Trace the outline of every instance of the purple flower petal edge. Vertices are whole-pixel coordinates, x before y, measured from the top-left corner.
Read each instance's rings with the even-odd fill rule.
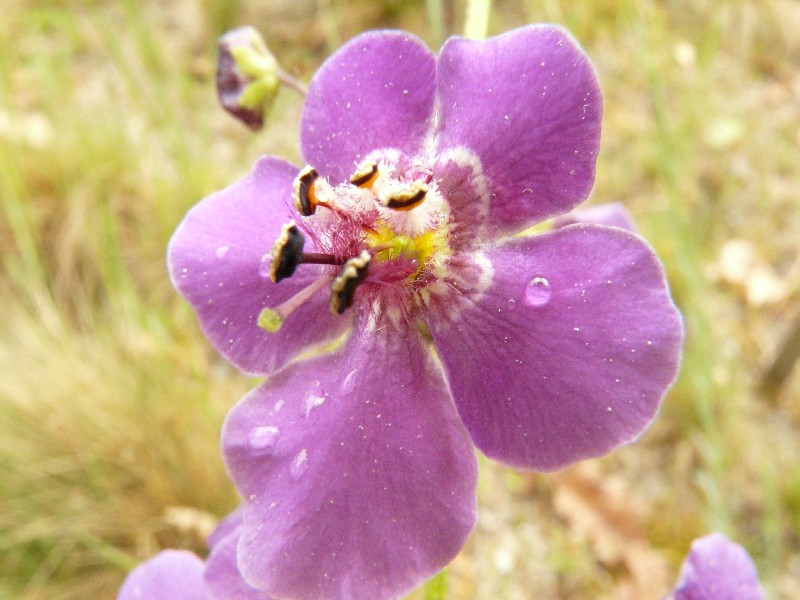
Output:
[[[265,593],[250,586],[242,577],[237,564],[237,547],[241,531],[241,512],[237,511],[233,520],[224,520],[226,527],[235,521],[239,520],[239,524],[218,540],[211,550],[206,562],[206,568],[204,578],[208,590],[213,600],[270,600],[270,596]]]
[[[240,528],[242,523],[244,510],[242,504],[240,506],[220,521],[217,526],[208,537],[206,541],[207,545],[212,549],[223,539],[227,537],[232,533]]]
[[[553,228],[560,228],[568,225],[581,223],[612,226],[627,230],[636,233],[637,229],[635,222],[630,213],[624,205],[617,202],[607,203],[576,209],[567,214],[555,218],[553,224]]]
[[[689,553],[682,566],[679,582],[673,592],[673,600],[763,600],[764,596],[753,561],[743,547],[731,541],[721,533],[712,533],[693,542]]]
[[[206,593],[203,580],[204,564],[201,558],[190,552],[183,550],[165,550],[140,565],[129,573],[120,590],[117,600],[205,600],[212,600]]]

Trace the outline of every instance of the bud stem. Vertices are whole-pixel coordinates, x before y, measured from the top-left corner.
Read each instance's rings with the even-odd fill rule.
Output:
[[[306,85],[283,70],[279,68],[277,75],[281,84],[293,90],[305,98],[308,92],[308,88]]]

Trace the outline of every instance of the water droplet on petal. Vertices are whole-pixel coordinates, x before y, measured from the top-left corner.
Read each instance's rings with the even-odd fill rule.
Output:
[[[302,449],[294,458],[290,467],[290,473],[293,478],[298,479],[308,470],[308,453],[306,449]]]
[[[223,259],[227,254],[229,250],[229,246],[225,245],[224,245],[217,247],[215,254],[217,259]]]
[[[248,438],[250,446],[254,449],[259,450],[269,450],[275,446],[279,432],[279,428],[272,426],[257,426],[250,430]]]
[[[527,286],[526,285],[524,300],[526,304],[536,307],[541,307],[547,304],[551,298],[552,292],[549,281],[543,277],[538,276],[531,279]]]
[[[271,253],[265,253],[261,258],[259,262],[258,271],[259,276],[263,278],[270,278],[270,268],[272,260]]]
[[[325,397],[312,395],[307,397],[305,401],[305,416],[308,417],[312,410],[323,404],[325,401]]]

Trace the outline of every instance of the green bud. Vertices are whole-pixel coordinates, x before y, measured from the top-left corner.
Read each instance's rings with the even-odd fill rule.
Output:
[[[232,115],[254,130],[260,129],[280,87],[279,66],[258,31],[252,27],[246,26],[227,31],[218,41],[217,74],[216,80],[218,96],[223,107]]]

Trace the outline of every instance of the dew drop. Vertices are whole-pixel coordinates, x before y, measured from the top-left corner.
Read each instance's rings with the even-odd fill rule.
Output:
[[[216,250],[215,255],[217,259],[223,259],[227,254],[229,250],[229,246],[225,245],[221,245],[223,246],[219,246]]]
[[[308,417],[312,410],[322,405],[325,401],[325,397],[312,395],[307,397],[305,401],[305,416]]]
[[[258,271],[259,276],[266,278],[270,278],[270,268],[272,260],[271,253],[265,253],[261,258],[259,262]]]
[[[250,446],[254,449],[259,450],[269,450],[275,446],[279,432],[279,428],[272,426],[258,426],[251,429],[248,438]]]
[[[308,453],[306,449],[302,449],[294,458],[290,466],[290,473],[293,478],[298,479],[308,470]]]
[[[531,279],[526,288],[524,300],[526,304],[536,307],[541,307],[546,305],[550,300],[552,292],[549,281],[543,277],[538,276]]]

